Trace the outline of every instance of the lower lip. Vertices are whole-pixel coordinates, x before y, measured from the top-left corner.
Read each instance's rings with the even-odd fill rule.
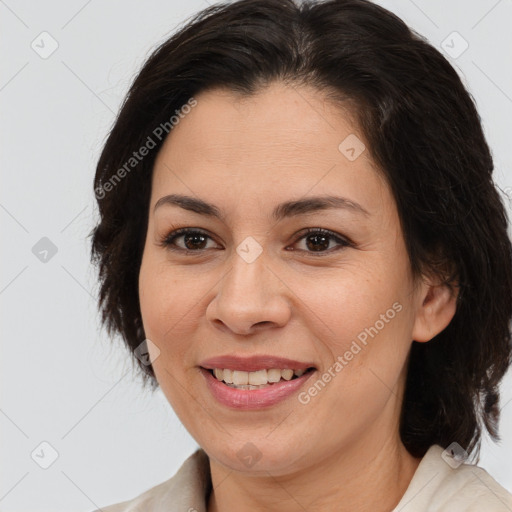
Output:
[[[316,370],[311,370],[301,376],[289,381],[282,380],[267,387],[254,390],[250,390],[238,389],[230,387],[213,376],[210,371],[201,367],[200,370],[206,381],[208,388],[217,401],[229,407],[239,409],[258,409],[272,406],[286,399],[298,391],[313,374]]]

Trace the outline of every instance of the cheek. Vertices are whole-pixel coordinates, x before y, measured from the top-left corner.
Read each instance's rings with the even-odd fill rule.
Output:
[[[195,364],[193,340],[204,315],[204,295],[213,284],[207,275],[193,277],[190,273],[190,266],[184,271],[170,265],[164,256],[150,251],[143,257],[139,277],[139,296],[142,319],[146,337],[156,344],[160,352],[158,358],[154,360],[153,366],[157,379],[161,384],[170,380],[167,370],[176,376],[185,374]]]
[[[168,277],[162,272],[155,272],[155,265],[152,265],[149,259],[145,256],[142,263],[139,276],[139,298],[142,317],[146,336],[151,339],[153,337],[157,341],[161,339],[160,330],[167,314],[174,310],[174,304],[170,302],[174,294],[168,293],[172,288],[172,283],[168,283]]]
[[[181,282],[170,272],[168,267],[145,254],[141,266],[139,277],[139,299],[143,324],[146,337],[157,345],[163,357],[156,361],[154,365],[155,369],[161,361],[171,355],[179,353],[180,348],[178,343],[173,342],[180,339],[179,333],[185,323],[178,321],[185,316],[190,307]],[[168,349],[172,346],[172,351]]]
[[[399,278],[392,280],[385,277],[386,269],[375,260],[371,265],[363,264],[345,268],[339,271],[332,271],[324,276],[308,276],[297,279],[293,286],[294,291],[303,303],[302,307],[298,302],[297,307],[307,315],[314,324],[309,327],[328,341],[334,351],[338,353],[345,350],[347,344],[366,328],[371,326],[390,310],[385,319],[394,318],[396,311],[391,308],[395,302],[401,302],[402,293]]]
[[[197,287],[179,274],[179,269],[172,267],[162,254],[150,248],[144,255],[141,265],[139,277],[139,296],[141,311],[147,334],[152,331],[154,336],[161,338],[165,332],[171,329],[177,318],[181,317],[197,303],[197,297],[200,292]]]

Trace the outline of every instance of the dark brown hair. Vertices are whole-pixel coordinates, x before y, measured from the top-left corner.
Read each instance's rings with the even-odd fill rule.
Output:
[[[422,457],[433,443],[445,447],[456,441],[469,452],[478,452],[483,425],[494,439],[498,439],[499,384],[511,362],[512,272],[512,248],[507,233],[507,212],[492,180],[493,162],[473,99],[455,71],[442,54],[390,12],[366,0],[305,1],[299,4],[291,0],[243,0],[209,7],[192,18],[150,55],[132,84],[99,158],[94,184],[101,219],[92,232],[91,259],[99,268],[99,306],[109,334],[119,333],[132,354],[145,338],[139,305],[138,278],[147,227],[152,171],[155,157],[165,137],[155,137],[156,127],[169,127],[169,120],[193,95],[219,86],[249,96],[276,79],[292,85],[306,84],[347,105],[352,105],[371,155],[388,182],[395,199],[414,276],[433,273],[450,286],[458,285],[457,311],[449,326],[428,343],[412,342],[400,427],[401,439],[411,454]],[[146,384],[157,385],[152,367],[134,359]],[[152,137],[157,146],[139,161],[129,160]]]

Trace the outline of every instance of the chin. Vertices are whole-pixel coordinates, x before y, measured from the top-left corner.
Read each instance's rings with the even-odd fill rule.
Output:
[[[284,443],[279,440],[262,437],[258,438],[247,436],[238,439],[234,437],[227,437],[225,444],[215,443],[211,448],[205,444],[205,451],[219,463],[233,471],[246,473],[266,475],[271,474],[276,476],[289,473],[297,469],[300,459],[308,455],[297,452],[297,447],[303,444],[299,442]]]

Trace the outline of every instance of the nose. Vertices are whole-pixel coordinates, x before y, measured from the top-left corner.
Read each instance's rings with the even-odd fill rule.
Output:
[[[276,272],[271,269],[263,252],[256,260],[249,263],[242,258],[238,253],[234,252],[231,266],[217,285],[215,298],[209,303],[206,312],[206,318],[218,328],[242,335],[248,335],[263,329],[282,327],[288,322],[291,315],[290,304],[287,295],[288,288],[279,277]]]

